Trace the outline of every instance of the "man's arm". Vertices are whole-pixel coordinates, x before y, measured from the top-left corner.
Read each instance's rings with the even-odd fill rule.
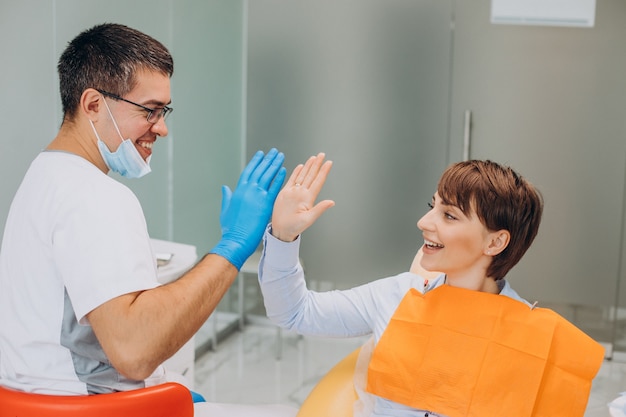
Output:
[[[272,212],[273,204],[285,178],[284,155],[273,149],[266,155],[259,151],[243,171],[234,193],[227,187],[223,188],[222,211],[220,217],[222,236],[220,241],[197,265],[175,282],[149,290],[122,295],[106,302],[89,313],[87,317],[105,353],[117,371],[129,378],[137,380],[145,379],[161,364],[189,340],[208,318],[235,279],[242,265],[258,246]]]
[[[87,317],[111,364],[121,373],[130,379],[141,380],[147,378],[156,368],[177,351],[196,333],[214,310],[238,274],[238,269],[223,257],[213,254],[208,254],[193,268],[177,281],[149,290],[122,295],[103,304],[89,313]]]

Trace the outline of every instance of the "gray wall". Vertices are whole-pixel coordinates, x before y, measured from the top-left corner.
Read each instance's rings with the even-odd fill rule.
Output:
[[[207,251],[219,240],[220,185],[224,184],[235,185],[241,168],[244,145],[242,124],[243,39],[243,0],[182,1],[164,0],[107,1],[83,0],[34,0],[30,1],[0,0],[0,117],[4,133],[0,139],[0,231],[2,231],[11,200],[30,162],[54,137],[61,122],[56,63],[66,44],[81,31],[97,23],[114,22],[126,24],[148,33],[163,42],[172,52],[175,62],[175,71],[172,83],[173,115],[168,120],[170,135],[157,141],[151,164],[154,172],[139,180],[125,181],[137,194],[143,206],[151,235],[156,238],[174,240],[196,245],[200,253]]]
[[[247,139],[250,150],[276,143],[286,154],[289,168],[322,150],[335,162],[322,197],[334,199],[337,204],[304,234],[301,253],[309,279],[328,282],[333,287],[348,287],[407,270],[417,250],[424,243],[415,223],[425,212],[435,190],[437,179],[446,165],[448,101],[449,90],[452,1],[378,0],[256,0],[249,3]]]
[[[431,0],[256,0],[249,3],[248,134],[249,148],[278,142],[293,163],[323,149],[335,163],[323,197],[337,200],[338,204],[304,235],[301,254],[310,279],[330,282],[329,286],[346,287],[406,270],[422,238],[415,226],[445,165],[463,158],[464,111],[473,111],[471,157],[511,164],[543,191],[546,205],[539,237],[529,252],[507,277],[522,296],[558,310],[598,340],[626,346],[623,256],[626,135],[626,53],[626,4],[621,0],[598,0],[595,28],[497,25],[489,23],[490,0],[459,1]]]
[[[452,118],[460,120],[467,109],[473,112],[472,144],[471,155],[477,158],[489,158],[511,164],[537,185],[544,194],[545,208],[539,235],[520,265],[508,276],[517,289],[530,299],[580,305],[603,306],[614,304],[620,276],[623,224],[623,199],[626,146],[626,47],[626,3],[622,0],[597,0],[596,25],[592,28],[500,25],[488,24],[490,0],[476,0],[471,3],[458,1],[456,9]],[[462,136],[462,124],[452,124],[452,136]]]
[[[459,158],[463,132],[460,111],[469,108],[475,111],[476,156],[510,162],[549,191],[543,235],[512,275],[522,275],[514,284],[526,295],[572,307],[576,323],[584,312],[592,323],[600,323],[601,340],[619,324],[618,335],[626,347],[626,326],[614,319],[626,310],[623,262],[625,258],[623,209],[625,156],[624,91],[624,3],[620,0],[599,0],[596,29],[493,27],[488,20],[488,0],[469,5],[452,0],[273,0],[151,1],[37,0],[28,2],[0,0],[0,114],[4,134],[0,139],[0,231],[14,193],[32,158],[54,137],[61,120],[55,65],[64,45],[81,30],[101,21],[115,21],[132,25],[162,40],[171,50],[177,63],[171,89],[175,111],[169,122],[170,138],[159,140],[152,163],[154,172],[142,180],[127,182],[142,201],[152,236],[194,244],[202,254],[219,239],[220,184],[234,185],[245,158],[257,149],[277,146],[287,154],[287,168],[322,150],[336,163],[323,195],[338,202],[306,235],[302,252],[310,277],[342,288],[405,270],[421,241],[415,222],[422,215],[444,165]],[[538,272],[555,259],[552,253],[560,254],[545,282]],[[529,72],[548,83],[523,85]],[[502,142],[507,129],[515,129],[515,135]],[[502,102],[513,89],[511,103]],[[551,244],[561,238],[567,245]],[[555,165],[551,153],[561,157]]]

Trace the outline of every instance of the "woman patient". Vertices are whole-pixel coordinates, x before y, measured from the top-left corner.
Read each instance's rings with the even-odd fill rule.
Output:
[[[504,278],[511,268],[518,263],[537,235],[543,207],[541,195],[534,186],[510,168],[490,161],[474,160],[452,164],[444,171],[427,211],[417,224],[424,241],[411,272],[376,280],[349,290],[316,293],[307,289],[303,269],[298,262],[301,234],[335,203],[329,199],[315,203],[332,165],[322,153],[296,168],[276,200],[271,223],[265,234],[259,277],[268,316],[277,324],[302,334],[329,337],[349,337],[373,334],[373,355],[368,360],[366,391],[373,399],[371,407],[362,412],[369,416],[508,416],[583,416],[591,384],[603,358],[602,347],[555,313],[532,305],[515,292]]]

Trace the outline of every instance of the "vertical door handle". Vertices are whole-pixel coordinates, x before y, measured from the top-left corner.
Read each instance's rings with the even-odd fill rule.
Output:
[[[464,116],[464,125],[463,148],[463,160],[465,161],[470,159],[471,139],[472,115],[471,110],[466,110]]]

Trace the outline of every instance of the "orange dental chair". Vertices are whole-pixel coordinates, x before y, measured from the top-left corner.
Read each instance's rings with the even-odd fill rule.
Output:
[[[354,373],[358,356],[359,356],[360,348],[354,351],[345,357],[330,370],[315,386],[303,403],[296,417],[319,417],[323,416],[342,417],[353,417],[353,404],[357,399],[357,394],[354,385]]]
[[[140,417],[193,417],[194,409],[191,392],[181,384],[171,382],[155,386],[129,391],[104,394],[81,396],[60,396],[28,393],[14,390],[0,386],[0,417],[113,417],[123,417],[127,416]]]

